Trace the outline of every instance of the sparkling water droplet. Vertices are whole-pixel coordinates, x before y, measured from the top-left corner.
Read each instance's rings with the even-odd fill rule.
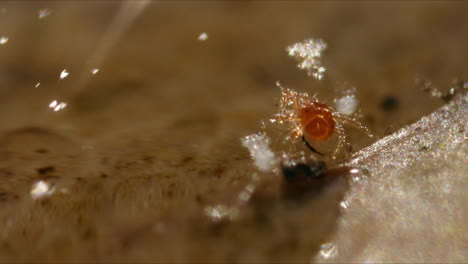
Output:
[[[336,104],[337,110],[340,113],[345,115],[349,115],[353,114],[356,110],[357,109],[358,101],[353,95],[347,95],[337,100]]]
[[[66,78],[69,74],[69,72],[65,69],[61,72],[60,77],[60,79],[62,79]]]
[[[324,259],[329,259],[334,257],[337,255],[338,251],[335,244],[333,243],[324,243],[326,244],[322,244],[320,248],[320,257],[322,257]]]
[[[67,103],[63,103],[63,102],[61,103],[54,108],[54,112],[56,112],[63,109],[67,106]]]
[[[208,36],[206,32],[201,33],[198,37],[199,42],[200,41],[204,41],[208,39]]]
[[[9,38],[5,36],[1,36],[3,37],[0,37],[0,45],[3,45],[7,43],[9,39]]]
[[[49,186],[51,185],[44,181],[38,181],[33,184],[31,189],[30,194],[33,199],[40,199],[50,195],[55,191],[55,187],[53,186]]]
[[[224,205],[219,204],[221,205],[212,206],[208,206],[204,208],[204,211],[207,216],[210,217],[213,222],[218,222],[226,218],[230,218],[228,219],[233,220],[238,217],[237,216],[239,212],[236,208],[232,208]]]
[[[49,16],[51,12],[48,8],[44,8],[44,9],[39,10],[38,14],[38,18],[41,19],[42,19],[48,16],[48,14]]]
[[[341,201],[343,202],[340,202],[340,206],[345,209],[349,208],[348,207],[347,203],[345,201]]]
[[[55,108],[53,107],[57,106],[57,101],[55,100],[53,101],[49,104],[50,109],[51,108]]]
[[[322,65],[320,59],[323,52],[326,49],[327,45],[323,40],[319,39],[308,39],[304,41],[296,43],[287,47],[286,49],[289,55],[295,58],[299,61],[298,68],[302,69],[307,71],[309,76],[313,76],[315,78],[319,80],[323,79],[324,74],[326,70]]]
[[[93,69],[92,69],[91,73],[94,75],[98,73],[100,70],[101,69],[95,68]]]
[[[63,102],[57,103],[59,102],[55,100],[53,101],[49,104],[49,108],[52,108],[54,112],[60,111],[60,110],[64,109],[67,105],[67,103]]]
[[[248,149],[256,167],[262,171],[271,171],[277,165],[278,161],[274,153],[270,148],[270,138],[264,133],[256,133],[258,134],[253,134],[245,137],[241,139],[242,145]]]

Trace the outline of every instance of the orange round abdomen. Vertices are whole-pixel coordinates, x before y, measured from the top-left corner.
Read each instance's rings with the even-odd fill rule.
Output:
[[[307,107],[301,109],[299,116],[302,126],[303,131],[309,136],[315,140],[320,141],[326,140],[332,136],[334,132],[335,124],[333,117],[332,111],[324,104],[318,103],[314,103]]]

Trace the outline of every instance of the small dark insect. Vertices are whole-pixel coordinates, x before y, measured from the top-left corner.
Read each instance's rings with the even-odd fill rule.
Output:
[[[300,163],[293,166],[283,166],[282,170],[284,178],[283,185],[283,194],[286,199],[300,199],[305,197],[305,196],[318,194],[327,186],[334,182],[339,178],[358,172],[359,170],[354,168],[344,167],[332,169],[327,169],[326,164],[320,161],[309,164]]]

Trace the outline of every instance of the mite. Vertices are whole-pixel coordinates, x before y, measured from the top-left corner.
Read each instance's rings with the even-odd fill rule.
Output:
[[[347,124],[355,127],[370,137],[373,137],[369,130],[362,124],[355,120],[346,117],[337,112],[333,111],[330,107],[323,103],[318,102],[316,99],[304,93],[300,94],[290,89],[286,88],[280,86],[282,94],[280,102],[280,109],[274,120],[280,123],[289,123],[291,126],[291,133],[290,138],[295,139],[300,137],[302,141],[312,152],[323,155],[312,147],[307,140],[306,136],[316,141],[324,141],[329,139],[336,131],[338,135],[338,144],[332,158],[346,145],[346,136],[342,124]]]

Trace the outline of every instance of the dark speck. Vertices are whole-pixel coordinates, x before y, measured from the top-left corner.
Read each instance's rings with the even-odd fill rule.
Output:
[[[152,162],[154,158],[155,157],[151,156],[147,155],[149,156],[144,156],[142,159],[143,161],[148,162]]]
[[[198,193],[195,197],[196,202],[200,204],[203,202],[203,199],[201,195],[199,194]]]
[[[298,164],[295,166],[291,166],[283,167],[284,180],[282,184],[282,194],[284,199],[291,201],[306,201],[302,199],[312,198],[319,194],[329,186],[340,181],[340,185],[347,182],[337,179],[345,179],[350,175],[354,168],[344,167],[335,168],[329,170],[324,162],[319,161],[309,164]]]
[[[36,153],[45,154],[49,152],[45,149],[42,148],[38,149],[37,148]]]
[[[50,173],[55,171],[55,167],[53,166],[45,166],[47,167],[39,168],[38,167],[37,172],[42,175],[45,174]]]
[[[173,190],[168,190],[167,195],[168,198],[172,198],[174,193]]]
[[[426,151],[428,148],[428,146],[423,146],[418,150],[422,151]]]
[[[0,175],[8,176],[12,176],[13,174],[10,170],[6,169],[0,169]]]
[[[395,110],[398,106],[399,103],[397,98],[394,96],[388,96],[384,98],[383,99],[380,104],[381,109],[385,111],[390,111]]]
[[[83,232],[83,238],[84,240],[88,240],[92,238],[93,236],[94,238],[95,232],[93,230],[89,229]]]
[[[301,164],[291,167],[283,167],[283,173],[287,181],[299,181],[307,179],[307,178],[312,179],[317,179],[324,175],[325,169],[326,171],[325,164],[322,162],[318,162],[311,165]]]
[[[4,192],[0,192],[0,202],[5,202],[13,200],[17,200],[19,197],[19,196],[13,193]]]

